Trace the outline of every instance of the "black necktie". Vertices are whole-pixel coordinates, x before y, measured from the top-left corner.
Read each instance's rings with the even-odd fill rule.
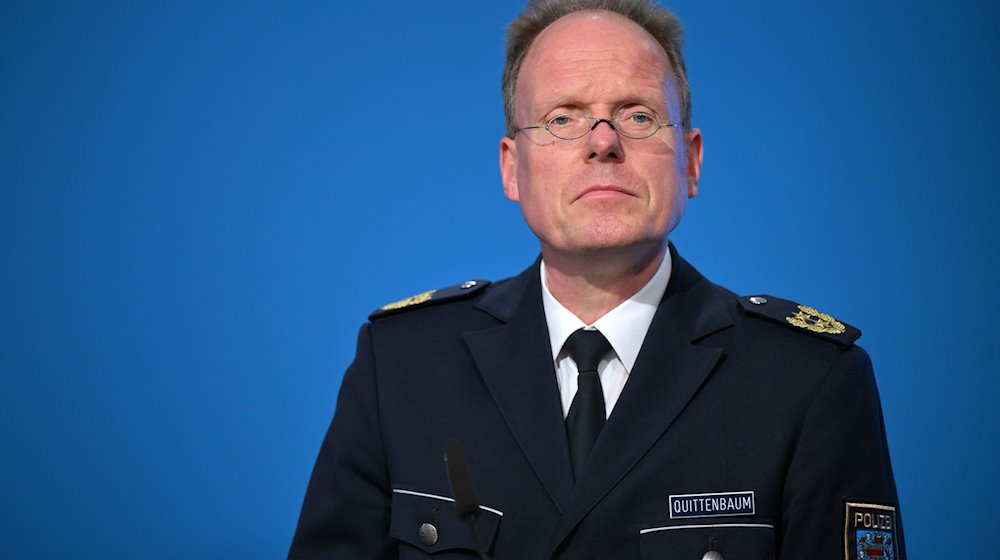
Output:
[[[599,331],[579,329],[568,338],[564,347],[577,365],[579,371],[577,392],[573,400],[566,420],[569,446],[575,477],[579,479],[590,453],[606,419],[604,398],[597,367],[600,361],[612,348],[609,342]]]

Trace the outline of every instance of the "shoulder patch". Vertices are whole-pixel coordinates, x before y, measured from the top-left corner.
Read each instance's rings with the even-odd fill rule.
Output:
[[[897,523],[895,507],[889,505],[870,503],[845,501],[844,536],[845,558],[849,560],[868,560],[873,559],[896,560],[900,553],[897,543],[896,527]]]
[[[413,307],[422,306],[465,298],[481,290],[491,283],[487,280],[469,280],[465,282],[445,288],[423,292],[382,306],[374,311],[369,315],[369,320],[403,311]]]
[[[795,329],[799,329],[829,341],[845,349],[851,347],[861,335],[860,330],[816,309],[787,300],[768,295],[753,295],[738,298],[740,304],[747,313],[751,315],[768,319]]]

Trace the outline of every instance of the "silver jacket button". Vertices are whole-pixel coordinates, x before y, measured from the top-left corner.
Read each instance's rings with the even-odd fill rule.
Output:
[[[421,543],[427,546],[433,546],[438,540],[438,532],[435,526],[430,523],[423,523],[420,527],[418,532]]]

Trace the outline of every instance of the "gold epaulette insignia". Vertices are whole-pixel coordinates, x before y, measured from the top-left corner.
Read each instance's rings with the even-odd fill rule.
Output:
[[[383,311],[394,310],[404,308],[412,305],[416,305],[431,300],[436,290],[429,290],[403,299],[392,303],[386,304],[379,309]]]
[[[814,308],[802,305],[797,305],[798,311],[790,316],[786,316],[784,320],[793,325],[816,333],[835,334],[843,334],[846,330],[846,326],[830,315],[820,312]]]

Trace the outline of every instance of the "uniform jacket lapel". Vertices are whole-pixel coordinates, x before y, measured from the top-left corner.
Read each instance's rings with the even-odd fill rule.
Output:
[[[571,469],[563,417],[542,303],[539,270],[539,261],[518,276],[493,288],[477,306],[504,323],[491,329],[463,333],[486,384],[510,429],[556,507],[562,512],[572,491]]]

